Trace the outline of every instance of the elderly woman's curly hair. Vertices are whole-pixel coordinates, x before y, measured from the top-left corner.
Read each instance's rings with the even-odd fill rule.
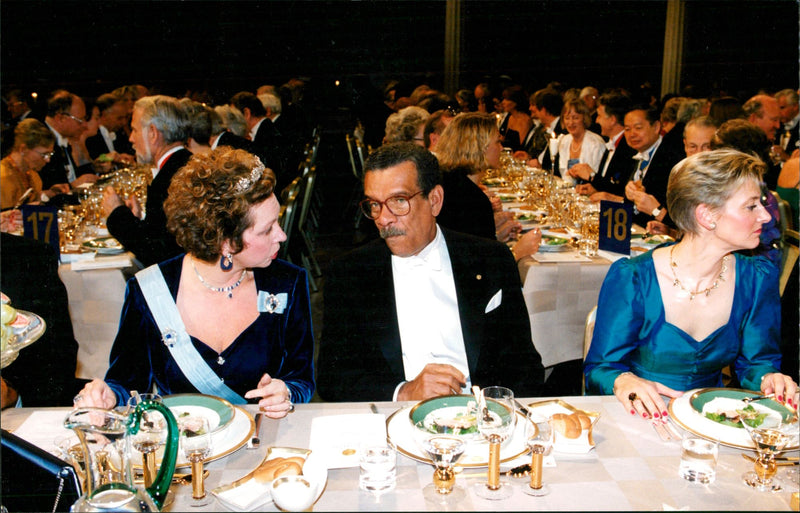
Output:
[[[242,234],[253,222],[250,215],[251,208],[272,196],[276,178],[272,171],[264,166],[257,157],[243,150],[222,147],[205,154],[197,154],[173,177],[164,209],[167,219],[167,228],[175,235],[177,243],[185,250],[200,260],[212,262],[220,258],[222,243],[228,240],[235,254],[243,249]]]
[[[389,116],[386,123],[384,143],[388,144],[398,142],[413,142],[420,126],[424,125],[430,114],[425,110],[416,106],[408,106]]]

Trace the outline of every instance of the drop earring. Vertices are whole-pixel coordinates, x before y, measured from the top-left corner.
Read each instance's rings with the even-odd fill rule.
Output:
[[[222,270],[227,271],[231,269],[233,265],[232,258],[231,254],[229,253],[220,257],[220,266]]]

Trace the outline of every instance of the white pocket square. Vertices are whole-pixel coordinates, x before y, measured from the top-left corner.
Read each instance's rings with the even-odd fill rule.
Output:
[[[498,290],[498,292],[491,298],[486,307],[484,313],[488,313],[492,311],[501,305],[502,301],[502,290]]]

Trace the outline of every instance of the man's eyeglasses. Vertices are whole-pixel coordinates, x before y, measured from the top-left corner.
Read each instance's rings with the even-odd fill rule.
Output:
[[[362,211],[367,218],[372,220],[377,219],[380,215],[384,204],[391,214],[398,216],[404,216],[410,213],[411,205],[410,200],[423,192],[419,191],[411,195],[396,195],[387,199],[383,202],[371,199],[366,199],[358,203]]]
[[[53,157],[55,152],[54,151],[48,152],[43,152],[36,150],[32,150],[34,151],[40,155],[44,160],[48,160],[48,161]]]
[[[61,113],[61,114],[68,117],[72,119],[78,123],[81,124],[86,122],[86,120],[75,116],[70,113],[64,112]]]

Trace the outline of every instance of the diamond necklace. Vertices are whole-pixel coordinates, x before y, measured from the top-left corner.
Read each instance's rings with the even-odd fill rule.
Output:
[[[193,269],[198,279],[204,287],[212,291],[217,292],[222,292],[228,294],[228,298],[232,298],[232,294],[233,290],[237,288],[243,281],[245,277],[247,269],[243,269],[241,274],[238,280],[234,284],[224,287],[216,287],[211,285],[204,279],[196,268],[193,257],[190,260]]]
[[[677,264],[673,259],[673,255],[676,245],[672,245],[670,252],[670,266],[674,280],[672,285],[679,287],[684,292],[689,294],[689,300],[692,301],[695,296],[702,294],[709,296],[710,292],[715,289],[718,288],[720,281],[725,281],[725,276],[728,268],[727,263],[730,255],[725,255],[722,259],[722,266],[717,278],[712,285],[701,291],[692,291],[684,287],[684,286],[678,278],[675,271]]]

